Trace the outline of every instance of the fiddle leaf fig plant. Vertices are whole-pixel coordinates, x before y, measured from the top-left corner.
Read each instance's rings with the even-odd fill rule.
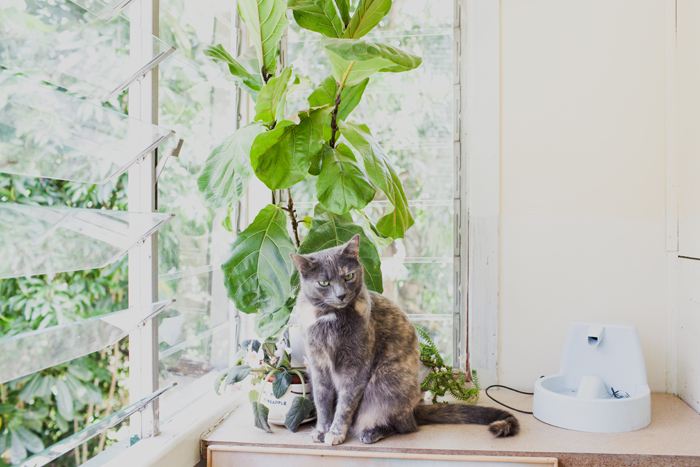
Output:
[[[229,135],[213,150],[198,178],[198,188],[210,207],[232,209],[242,197],[254,175],[275,193],[286,189],[286,203],[270,204],[261,211],[250,225],[237,236],[228,259],[222,266],[228,295],[242,312],[256,314],[256,330],[263,337],[274,336],[285,325],[295,302],[299,279],[289,255],[293,252],[310,253],[341,244],[360,233],[360,254],[365,270],[365,280],[369,289],[382,293],[380,261],[376,245],[403,237],[414,222],[400,178],[389,157],[363,123],[349,121],[350,115],[360,102],[371,77],[377,73],[394,73],[412,70],[421,65],[421,58],[389,45],[362,40],[388,13],[392,4],[391,0],[361,0],[357,3],[346,0],[238,0],[239,15],[246,24],[252,48],[235,58],[219,44],[204,51],[213,61],[225,64],[233,78],[254,102],[255,120]],[[328,56],[331,74],[311,90],[306,109],[288,109],[288,98],[292,93],[311,88],[311,80],[278,63],[280,41],[289,23],[286,12],[289,8],[298,26],[321,34],[321,43]],[[315,178],[316,206],[313,218],[298,219],[293,203],[292,188],[308,177]],[[373,219],[362,210],[377,197],[388,200],[388,206],[380,219]],[[230,221],[223,224],[232,229]]]

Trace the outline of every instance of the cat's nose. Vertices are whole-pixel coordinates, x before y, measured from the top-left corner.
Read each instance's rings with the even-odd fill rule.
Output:
[[[344,300],[347,294],[343,293],[345,294],[337,295],[337,298],[342,301],[343,300]]]

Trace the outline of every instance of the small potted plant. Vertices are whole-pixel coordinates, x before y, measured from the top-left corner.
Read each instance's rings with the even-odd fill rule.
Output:
[[[294,433],[300,424],[314,419],[314,407],[311,396],[310,386],[304,378],[305,366],[292,366],[292,349],[290,344],[289,331],[286,327],[280,339],[268,338],[262,343],[257,340],[245,340],[236,358],[236,365],[221,374],[215,381],[215,389],[218,394],[230,385],[241,383],[251,375],[250,383],[254,387],[261,386],[259,390],[250,388],[249,394],[256,427],[272,433],[269,423],[284,425]]]
[[[420,374],[423,379],[421,390],[430,392],[432,402],[436,403],[439,397],[443,397],[449,393],[458,401],[469,404],[477,404],[480,390],[475,370],[472,370],[472,387],[469,387],[465,373],[460,370],[455,371],[452,366],[446,364],[440,354],[436,346],[430,337],[426,329],[416,323],[415,327],[418,333],[420,350],[420,358],[425,371]]]

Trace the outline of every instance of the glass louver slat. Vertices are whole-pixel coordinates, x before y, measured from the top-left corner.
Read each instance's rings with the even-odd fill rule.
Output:
[[[36,84],[7,72],[0,72],[0,172],[31,176],[90,183],[103,184],[122,174],[140,158],[160,145],[173,135],[173,131],[138,120],[85,100],[75,98],[46,86]]]
[[[67,453],[92,438],[115,426],[136,412],[142,409],[154,400],[170,389],[177,385],[177,383],[174,383],[162,388],[137,402],[82,430],[58,442],[41,452],[27,459],[20,464],[19,467],[41,467],[46,465],[55,459]]]
[[[104,21],[109,21],[121,13],[130,4],[135,0],[70,0],[75,4],[90,12]]]
[[[172,215],[163,213],[140,213],[123,211],[34,206],[11,203],[0,203],[0,259],[0,278],[16,277],[100,268],[115,261],[141,240],[157,230],[171,219]]]
[[[125,17],[120,16],[108,22],[103,22],[93,14],[66,0],[27,0],[21,3],[22,8],[7,8],[0,11],[0,66],[16,72],[22,73],[84,95],[106,101],[123,91],[133,82],[174,52],[174,48],[142,30],[132,26]],[[130,55],[130,40],[144,45],[139,50],[150,49],[151,53],[139,58]]]
[[[23,333],[13,336],[0,339],[0,354],[6,357],[0,360],[0,383],[13,380],[103,349],[118,342],[125,337],[140,324],[154,317],[175,301],[165,300],[145,307],[129,309],[101,315],[76,322]]]

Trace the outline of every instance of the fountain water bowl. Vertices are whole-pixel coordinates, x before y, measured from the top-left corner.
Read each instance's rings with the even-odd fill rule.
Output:
[[[539,379],[535,385],[533,407],[533,413],[536,418],[548,424],[577,431],[608,433],[638,430],[649,425],[651,421],[651,399],[641,345],[635,326],[627,326],[575,323],[570,326],[563,354],[559,373]]]

